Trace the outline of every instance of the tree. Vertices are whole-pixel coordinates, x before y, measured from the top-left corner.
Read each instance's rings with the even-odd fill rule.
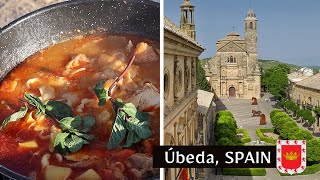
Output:
[[[205,72],[203,68],[202,67],[200,60],[197,60],[197,84],[198,88],[202,90],[211,92],[211,87],[207,79],[206,78]]]
[[[311,110],[306,109],[302,111],[302,118],[307,121],[310,126],[315,122],[315,119],[312,114]]]
[[[284,64],[280,64],[264,71],[263,75],[262,73],[262,78],[261,83],[263,87],[261,88],[268,88],[269,92],[275,96],[275,98],[280,99],[286,96],[286,89],[288,86],[288,79],[287,74],[290,73],[290,67]]]

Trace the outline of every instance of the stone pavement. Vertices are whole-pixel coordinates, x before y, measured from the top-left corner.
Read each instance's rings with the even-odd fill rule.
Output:
[[[241,127],[246,129],[250,135],[251,139],[254,140],[258,139],[255,130],[257,128],[268,128],[272,127],[270,118],[270,114],[271,110],[275,107],[275,102],[273,101],[268,102],[264,100],[271,95],[264,94],[262,98],[258,100],[258,106],[251,105],[251,100],[245,99],[232,99],[228,100],[226,99],[222,99],[219,101],[215,102],[217,106],[217,111],[222,110],[228,110],[232,112],[239,128]],[[316,174],[311,175],[291,176],[293,177],[285,176],[280,176],[276,168],[266,168],[267,174],[266,176],[224,176],[220,174],[222,174],[218,169],[218,175],[214,175],[213,171],[209,169],[206,170],[207,174],[206,180],[280,180],[284,179],[295,180],[320,180],[320,171]],[[253,110],[259,110],[266,115],[266,119],[267,125],[259,125],[260,119],[259,117],[251,117],[252,113],[250,112]]]
[[[267,102],[263,99],[267,98],[264,95],[264,97],[258,100],[258,105],[251,105],[251,100],[249,99],[229,99],[231,100],[224,99],[220,99],[220,101],[215,102],[217,105],[217,111],[222,110],[228,110],[232,112],[236,120],[239,129],[240,128],[244,128],[249,131],[247,132],[249,133],[252,140],[257,140],[258,138],[255,131],[256,128],[268,128],[272,127],[271,121],[269,115],[273,107],[274,103],[273,101]],[[259,110],[266,115],[266,120],[267,124],[265,125],[259,125],[260,121],[260,117],[251,117],[252,114],[252,110]]]

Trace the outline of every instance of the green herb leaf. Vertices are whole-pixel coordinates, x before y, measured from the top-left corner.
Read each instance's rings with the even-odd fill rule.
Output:
[[[139,136],[137,136],[135,132],[131,130],[129,130],[127,137],[126,144],[122,147],[130,147],[134,144],[140,141],[141,139],[140,140]]]
[[[68,148],[70,152],[76,152],[80,150],[84,144],[88,144],[89,142],[75,135],[71,135],[71,137],[67,138],[66,141],[66,145]]]
[[[84,118],[83,116],[83,129],[80,131],[85,132],[89,132],[94,125],[95,125],[95,120],[94,118],[89,116],[85,116]]]
[[[6,126],[9,122],[13,122],[18,120],[24,117],[25,117],[26,114],[28,110],[28,108],[24,106],[23,106],[19,108],[21,109],[20,110],[14,113],[5,119],[2,123],[0,127],[0,129],[1,129]]]
[[[90,141],[94,139],[94,136],[89,134],[86,134],[78,132],[72,132],[79,137],[80,137],[88,141]]]
[[[108,95],[108,89],[107,91],[104,87],[105,80],[100,80],[102,81],[99,81],[96,85],[93,90],[94,90],[95,93],[99,100],[99,101],[98,105],[100,106],[104,106],[109,98]]]
[[[81,117],[77,116],[75,117],[66,117],[60,120],[59,123],[60,127],[64,130],[79,131],[77,130],[81,125],[82,124]]]
[[[67,137],[71,134],[67,133],[59,133],[55,136],[54,143],[54,148],[59,151],[62,155],[65,155],[69,153],[68,147],[66,145],[66,141]]]
[[[126,116],[125,112],[119,110],[116,116],[115,122],[114,122],[111,135],[109,139],[109,141],[107,147],[109,149],[113,149],[119,146],[119,145],[123,140],[125,137],[127,131],[124,125],[126,117]]]
[[[137,134],[139,138],[144,139],[145,139],[149,138],[152,134],[151,130],[149,128],[147,121],[140,121],[139,119],[132,117],[128,119],[126,124],[125,124],[127,128],[128,129],[133,131]]]
[[[34,115],[45,114],[45,107],[41,100],[39,98],[28,93],[25,93],[24,96],[27,101],[31,104],[35,106],[38,110],[38,112]]]
[[[148,121],[149,117],[149,113],[143,112],[138,111],[134,105],[135,104],[130,103],[126,103],[125,105],[124,103],[123,109],[130,117],[134,117],[140,120],[141,121]]]
[[[62,102],[51,100],[49,100],[44,104],[45,106],[46,113],[55,116],[58,120],[62,119],[66,117],[72,117],[73,115],[73,113],[71,107],[66,104]]]

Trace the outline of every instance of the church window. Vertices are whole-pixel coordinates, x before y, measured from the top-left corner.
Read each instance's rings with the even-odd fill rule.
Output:
[[[227,58],[227,62],[230,63],[236,63],[236,57],[231,56]]]
[[[250,24],[249,28],[252,29],[253,29],[253,23],[251,21]]]

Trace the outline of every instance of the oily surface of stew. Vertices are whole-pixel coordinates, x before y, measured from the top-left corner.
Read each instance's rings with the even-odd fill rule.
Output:
[[[0,163],[10,169],[33,179],[145,179],[159,176],[159,169],[152,169],[152,149],[154,145],[159,145],[159,82],[160,76],[158,44],[149,40],[130,36],[97,35],[85,36],[59,43],[39,52],[28,58],[9,73],[0,84],[0,123],[8,119],[8,123],[2,123],[0,134]],[[133,56],[136,56],[132,65],[112,90],[112,98],[108,97],[108,89],[118,76],[122,73]],[[131,111],[138,117],[132,117],[133,126],[126,125],[131,121]],[[100,103],[101,97],[108,101]],[[41,111],[40,105],[45,107],[45,111]],[[125,111],[126,107],[130,107],[129,111]],[[121,105],[115,106],[115,101]],[[100,82],[100,89],[96,90]],[[125,132],[122,128],[128,128]],[[113,144],[109,146],[111,139]],[[100,98],[96,95],[100,93]],[[143,118],[137,116],[141,114]]]

